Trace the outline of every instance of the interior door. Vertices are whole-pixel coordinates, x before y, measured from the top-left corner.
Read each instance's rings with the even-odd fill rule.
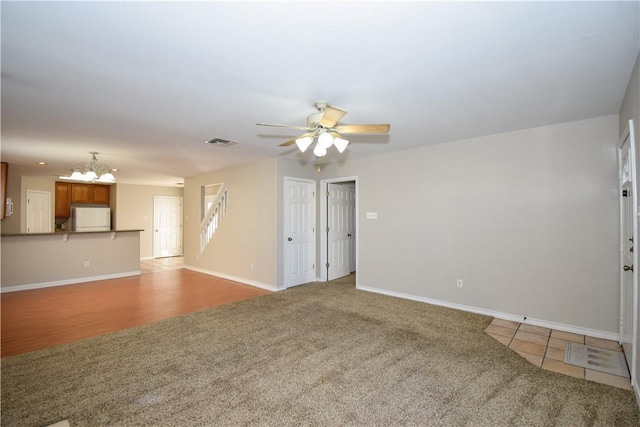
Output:
[[[27,198],[26,202],[26,233],[46,233],[51,232],[52,219],[51,208],[51,193],[49,192],[33,190],[27,190],[26,193]]]
[[[298,180],[286,178],[284,182],[284,273],[284,284],[286,288],[315,281],[316,277],[315,268],[315,185],[315,181]]]
[[[350,272],[352,273],[356,271],[356,244],[355,246],[356,238],[356,217],[355,212],[356,202],[355,204],[356,196],[355,184],[351,183],[347,184],[348,192],[348,199],[349,203],[347,213],[347,226],[349,241],[349,256]]]
[[[327,257],[328,262],[327,271],[327,276],[328,280],[332,280],[349,275],[351,271],[350,266],[351,251],[350,216],[350,195],[349,186],[341,184],[327,183],[327,190],[327,239],[328,248]]]
[[[620,297],[620,343],[623,347],[628,366],[633,370],[637,349],[635,324],[637,324],[637,300],[638,296],[637,281],[637,246],[638,241],[636,201],[637,197],[635,185],[635,159],[632,123],[622,138],[622,142],[619,149],[620,204]],[[632,383],[636,382],[632,373]]]
[[[182,255],[182,197],[160,196],[154,196],[154,258],[178,256]]]

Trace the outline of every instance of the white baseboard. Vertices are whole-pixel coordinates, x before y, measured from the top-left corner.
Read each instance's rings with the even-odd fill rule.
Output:
[[[237,282],[251,286],[275,292],[281,290],[276,287],[272,285],[267,284],[240,277],[234,276],[205,269],[193,266],[187,265],[183,265],[183,268],[199,272],[205,274],[229,280]]]
[[[1,293],[13,292],[18,291],[38,289],[51,287],[68,285],[89,282],[111,279],[127,277],[139,275],[142,273],[139,271],[135,271],[106,275],[85,277],[58,281],[45,282],[30,284],[2,287],[0,290]]]
[[[568,332],[616,341],[619,342],[619,334],[605,331],[591,329],[548,321],[539,319],[529,318],[524,316],[507,313],[504,313],[486,309],[443,301],[407,294],[372,287],[355,285],[357,289],[386,295],[395,297],[417,301],[439,306],[480,314],[493,317],[500,319],[507,320]]]

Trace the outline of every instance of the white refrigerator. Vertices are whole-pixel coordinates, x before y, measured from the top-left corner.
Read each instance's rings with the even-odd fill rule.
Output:
[[[74,207],[71,214],[72,230],[78,232],[103,231],[107,231],[111,230],[111,210],[107,207]]]

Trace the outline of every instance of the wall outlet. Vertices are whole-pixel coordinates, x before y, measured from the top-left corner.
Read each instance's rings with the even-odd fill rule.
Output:
[[[459,288],[463,288],[463,281],[462,279],[458,279],[457,282],[457,287]]]
[[[255,270],[254,269],[254,265],[255,264],[251,263],[250,266],[251,271]]]
[[[86,268],[90,267],[90,263],[89,261],[85,261],[84,263],[84,267]]]

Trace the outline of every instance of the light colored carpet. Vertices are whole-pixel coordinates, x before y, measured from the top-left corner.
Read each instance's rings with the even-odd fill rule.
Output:
[[[571,342],[567,343],[565,355],[565,363],[614,375],[630,378],[629,373],[623,353],[607,349]]]
[[[42,426],[67,418],[71,426],[227,426],[250,425],[390,426],[405,425],[436,426],[639,426],[640,415],[632,392],[547,371],[535,367],[483,332],[491,318],[356,290],[349,284],[310,284],[309,285],[59,347],[2,359],[2,426]]]

